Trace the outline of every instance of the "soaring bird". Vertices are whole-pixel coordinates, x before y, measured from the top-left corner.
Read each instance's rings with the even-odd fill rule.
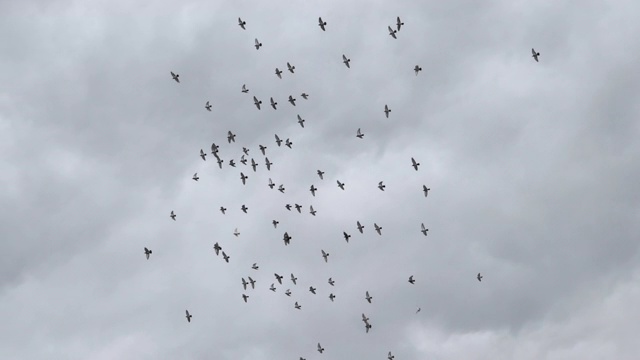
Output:
[[[285,186],[284,188],[283,184],[280,184],[278,188],[278,190],[282,193],[286,192],[285,191]]]
[[[279,224],[279,221],[275,220],[273,220],[272,223],[275,229],[276,227],[277,229],[277,225]]]
[[[351,59],[348,59],[343,53],[343,62],[349,69],[350,67],[350,63]]]
[[[301,210],[302,206],[298,204],[296,204],[294,205],[298,212],[301,213]]]
[[[285,295],[289,296],[290,298],[291,295],[291,293],[290,289],[288,289],[285,291]]]
[[[274,292],[276,291],[276,289],[274,285],[274,283],[272,283],[270,287],[270,290]]]
[[[320,170],[317,170],[317,173],[321,180],[323,179],[323,176],[324,172]]]
[[[382,227],[378,226],[375,222],[374,225],[374,227],[376,231],[379,235],[381,235],[381,231]]]
[[[284,240],[285,246],[289,244],[290,244],[290,240],[293,238],[286,232],[284,234]]]
[[[329,298],[332,302],[333,302],[336,296],[332,293],[330,293]]]
[[[245,294],[242,295],[242,296],[244,300],[245,303],[247,303],[247,298],[248,300],[249,296]]]
[[[243,84],[242,88],[242,92],[244,93],[248,93],[249,90],[246,88],[246,84]]]
[[[251,166],[254,172],[256,172],[256,170],[257,164],[253,158],[251,158]]]
[[[383,184],[383,181],[380,181],[378,185],[378,187],[381,191],[385,191],[384,190],[386,186],[386,185]]]
[[[309,291],[314,294],[316,294],[316,288],[315,288],[312,286],[310,286]]]
[[[247,23],[240,18],[238,18],[238,23],[241,28],[246,30],[245,26],[246,24]]]
[[[247,288],[248,283],[243,277],[242,280],[242,284],[245,291]]]
[[[255,46],[258,51],[259,49],[262,45],[263,44],[259,42],[257,38],[255,40]]]
[[[422,68],[418,65],[417,64],[414,68],[415,75],[417,76],[420,70],[421,72],[422,70]]]
[[[212,143],[211,148],[212,153],[213,155],[217,155],[217,154],[219,150],[219,146],[214,143]]]
[[[481,282],[483,277],[479,272],[477,275],[477,279],[480,283]]]
[[[236,167],[236,165],[233,159],[232,158],[229,162],[229,166]]]
[[[283,276],[280,275],[276,273],[274,273],[274,277],[275,275],[277,282],[278,280],[278,283],[282,285],[282,282]]]
[[[299,114],[297,115],[298,121],[298,122],[302,128],[304,128],[304,124],[305,120],[301,118]]]
[[[292,144],[293,144],[288,137],[285,141],[285,145],[291,149],[292,148]]]
[[[179,83],[180,83],[179,78],[179,74],[176,74],[172,72],[171,73],[173,80],[174,80]]]
[[[276,133],[275,136],[276,142],[279,147],[281,146],[282,141]]]
[[[359,139],[363,139],[364,134],[362,133],[360,128],[358,128],[356,137],[361,138]]]
[[[208,154],[204,153],[203,149],[201,149],[200,152],[200,157],[204,160],[202,161],[206,161],[206,155]]]
[[[288,101],[294,106],[296,106],[295,101],[297,100],[291,95],[289,95],[289,97]]]
[[[260,106],[262,103],[262,101],[258,100],[255,96],[253,97],[255,106],[260,110]]]
[[[270,171],[271,165],[273,165],[273,163],[269,161],[268,157],[265,157],[265,165],[268,171]]]
[[[230,256],[228,255],[223,251],[222,250],[222,255],[225,261],[225,262],[229,263]]]
[[[322,256],[327,264],[328,260],[329,253],[328,253],[323,250],[321,250],[322,254]]]
[[[415,284],[415,281],[412,274],[409,278],[408,282],[412,284]]]
[[[146,247],[144,247],[145,255],[146,255],[146,259],[148,260],[150,256],[151,253],[152,255],[152,250],[150,250]]]
[[[226,210],[228,210],[222,206],[221,205],[220,210],[224,216]]]
[[[249,207],[245,207],[247,206],[243,204],[241,207],[241,209],[246,215],[248,208]]]
[[[412,164],[412,165],[416,171],[418,170],[418,166],[421,164],[417,162],[416,161],[413,157],[411,158]]]
[[[240,161],[242,164],[246,166],[247,165],[247,161],[244,154],[243,156],[242,154]]]
[[[364,226],[362,225],[361,224],[358,220],[357,222],[357,227],[360,233],[361,233],[362,235],[363,231]]]
[[[316,216],[316,212],[313,207],[314,206],[310,205],[310,214],[314,216]]]
[[[259,148],[262,153],[263,157],[264,156],[266,155],[266,151],[267,147],[262,145],[259,145]]]
[[[243,185],[246,185],[246,179],[248,179],[248,176],[244,175],[241,171],[241,178]]]
[[[230,131],[228,131],[228,135],[227,138],[229,143],[234,142],[235,142],[235,137],[237,136]]]
[[[535,60],[537,62],[539,61],[538,58],[540,55],[540,53],[535,51],[532,47],[532,56]]]
[[[295,303],[294,307],[299,310],[301,309],[301,306],[297,303],[299,302],[295,302]]]
[[[288,61],[287,64],[288,70],[292,73],[294,73],[295,67],[296,66],[292,66]]]
[[[269,182],[268,187],[269,185],[270,189],[273,189],[275,185],[275,182],[274,184],[271,178],[269,178]]]
[[[216,156],[217,160],[217,163],[220,168],[222,168],[222,164],[224,160],[223,161],[220,157]]]
[[[259,269],[259,265],[258,267],[257,263],[255,263],[252,265],[252,269],[257,270]]]
[[[186,317],[189,323],[190,322],[191,322],[192,315],[190,314],[188,310],[186,310]]]
[[[291,205],[290,204],[286,204],[285,207],[288,211],[291,211]]]
[[[326,32],[325,27],[327,24],[327,23],[323,21],[321,17],[319,17],[319,24],[318,24],[324,32],[325,30]]]
[[[425,235],[423,236],[427,236],[428,229],[425,227],[424,223],[421,223],[421,232]]]
[[[324,350],[324,348],[322,347],[320,343],[318,343],[317,348],[318,352],[322,354]]]
[[[255,289],[255,286],[256,280],[252,279],[249,275],[248,280],[249,278],[249,282],[251,285],[252,289]]]
[[[220,250],[222,250],[221,246],[216,242],[213,247],[215,252],[218,257]]]
[[[295,284],[293,285],[297,285],[296,280],[297,282],[297,278],[293,275],[295,274],[291,273],[291,281]]]
[[[335,282],[332,278],[329,278],[328,281],[329,285],[334,286]]]
[[[394,360],[394,357],[390,351],[388,354],[388,360]]]
[[[426,185],[423,185],[423,191],[426,198],[428,196],[428,192],[430,189],[431,188],[427,188]]]
[[[303,92],[301,95],[301,97],[302,97],[306,100],[308,100],[308,97],[309,95]]]
[[[393,30],[389,25],[388,27],[390,37],[391,35],[394,39],[398,39],[397,38],[396,34],[397,30]]]
[[[367,290],[366,293],[365,299],[370,303],[371,303],[372,298]]]
[[[205,107],[208,111],[211,111],[212,106],[211,105],[209,101],[207,101]]]
[[[198,178],[197,173],[195,173],[192,178],[194,181],[198,181],[199,180],[199,176]]]
[[[337,181],[338,187],[342,189],[343,190],[345,190],[344,187],[345,184],[341,182],[338,180]]]
[[[276,105],[277,107],[277,102],[274,101],[273,97],[271,97],[270,100],[270,104],[274,110],[277,110]]]
[[[343,231],[343,236],[347,243],[349,242],[349,238],[352,236],[347,233]]]
[[[315,193],[317,190],[314,185],[311,185],[310,190],[310,191],[315,198]]]
[[[402,25],[404,25],[403,21],[402,23],[399,17],[397,17],[397,21],[396,23],[397,27],[397,31],[400,31]]]
[[[242,152],[243,150],[244,154],[248,156],[249,154],[249,149],[245,147],[244,146]]]
[[[391,110],[388,106],[388,105],[385,104],[385,108],[384,111],[387,119],[389,116],[389,112],[390,114]]]
[[[171,210],[170,216],[175,222],[176,220],[176,215],[173,210],[172,212]]]

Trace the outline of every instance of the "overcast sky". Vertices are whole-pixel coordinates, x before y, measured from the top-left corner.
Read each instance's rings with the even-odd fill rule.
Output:
[[[390,350],[397,360],[517,359],[636,359],[640,312],[639,195],[640,4],[633,1],[325,1],[6,1],[0,4],[0,359],[253,359],[385,359]],[[255,171],[239,162],[243,146],[259,165]],[[405,24],[393,40],[387,29],[398,15]],[[228,264],[212,250],[216,241],[230,257]],[[211,142],[220,145],[221,169],[211,153]],[[293,142],[292,149],[276,145],[274,134]],[[243,290],[241,278],[257,279],[256,288]],[[258,145],[264,145],[272,167],[268,172]],[[302,213],[285,210],[285,204],[302,204]],[[362,313],[369,316],[372,330],[366,334]],[[284,247],[283,232],[292,235],[291,245]],[[236,133],[236,143],[227,143],[227,131]],[[325,33],[318,27],[318,16],[327,22]],[[263,102],[260,111],[253,105],[253,95]],[[539,63],[532,58],[531,47],[540,52]],[[421,164],[416,172],[411,166],[412,156]],[[279,103],[276,111],[269,106],[271,96]],[[342,54],[351,59],[349,69],[342,63]],[[284,276],[283,285],[277,284],[274,272]],[[237,25],[239,15],[246,23],[246,31]],[[297,99],[295,107],[286,101],[290,94]],[[204,162],[199,156],[200,148],[209,154]],[[422,222],[429,230],[426,238],[420,231]],[[356,228],[357,220],[365,226],[363,235]],[[145,246],[154,251],[147,261]],[[320,250],[330,253],[325,264]],[[249,177],[243,186],[240,171]],[[421,186],[431,189],[426,199]],[[257,51],[255,37],[264,45]]]

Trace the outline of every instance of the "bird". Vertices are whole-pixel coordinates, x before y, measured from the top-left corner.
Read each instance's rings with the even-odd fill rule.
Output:
[[[244,93],[248,93],[249,90],[246,88],[246,84],[243,84],[241,92],[242,91]]]
[[[274,188],[275,184],[273,183],[271,178],[269,178],[269,182],[268,186],[272,189]]]
[[[198,175],[197,177],[197,172],[193,175],[192,179],[195,181],[198,181],[199,179]]]
[[[415,284],[415,281],[412,274],[409,278],[408,282],[412,284]]]
[[[358,128],[356,137],[361,138],[359,139],[363,139],[364,134],[362,133],[360,128]]]
[[[539,62],[538,58],[540,55],[540,53],[535,51],[532,47],[532,57],[536,60],[534,61]]]
[[[257,38],[255,40],[255,46],[258,51],[259,49],[262,45],[263,44],[259,42]]]
[[[254,172],[256,172],[256,170],[257,164],[253,158],[251,158],[251,166]]]
[[[230,256],[229,256],[223,251],[222,250],[222,255],[224,259],[228,264],[229,262],[229,260]]]
[[[317,173],[321,180],[323,179],[323,176],[324,172],[320,170],[317,170]]]
[[[207,101],[205,107],[208,111],[211,111],[212,106],[211,106],[209,101]]]
[[[243,147],[243,150],[242,150],[244,154],[248,156],[249,155],[248,152],[249,154],[249,149],[245,147]]]
[[[351,59],[348,59],[343,53],[343,62],[349,69],[350,67],[350,63]]]
[[[423,236],[427,236],[428,229],[425,227],[424,223],[421,223],[421,232],[425,235]]]
[[[352,236],[347,233],[343,231],[343,235],[345,240],[346,240],[347,244],[349,242],[349,238]]]
[[[319,24],[318,24],[323,31],[327,31],[325,29],[325,27],[327,24],[327,23],[323,21],[321,17],[319,17]]]
[[[219,255],[219,251],[222,249],[220,245],[216,242],[213,247],[215,251],[216,255]]]
[[[291,211],[291,205],[290,204],[286,204],[285,207],[287,210]]]
[[[381,191],[385,191],[384,190],[386,186],[386,185],[383,184],[383,181],[380,181],[378,185],[378,187]]]
[[[273,220],[272,223],[275,229],[276,227],[277,229],[277,225],[279,224],[279,221],[275,220]]]
[[[326,264],[328,261],[328,259],[329,253],[328,253],[323,250],[321,250],[322,254],[323,259],[324,258]]]
[[[397,30],[393,30],[389,25],[388,27],[390,37],[391,35],[394,39],[398,39],[397,38],[396,34]]]
[[[426,198],[428,196],[428,192],[430,189],[431,188],[427,188],[426,185],[423,185],[423,191]]]
[[[276,273],[274,273],[274,277],[275,275],[277,282],[278,280],[278,283],[282,285],[282,282],[283,276],[280,275]]]
[[[241,207],[241,209],[246,215],[248,208],[249,207],[245,207],[247,206],[243,204]]]
[[[285,291],[285,295],[290,296],[291,296],[291,292],[290,289],[288,289]]]
[[[413,157],[411,158],[412,164],[412,165],[416,171],[418,170],[418,166],[421,164],[417,162],[416,161]]]
[[[247,165],[247,161],[244,154],[243,156],[242,154],[240,161],[242,164],[246,166]]]
[[[146,247],[144,247],[145,255],[146,255],[146,259],[148,260],[150,256],[151,253],[152,255],[152,250],[150,250]]]
[[[244,175],[242,171],[241,174],[241,178],[243,185],[246,185],[246,179],[248,179],[248,176]]]
[[[239,233],[237,228],[235,228],[234,233],[233,232],[234,236],[238,237],[240,234],[241,233]]]
[[[295,67],[296,66],[292,66],[288,61],[287,64],[288,70],[292,73],[294,73]]]
[[[318,352],[322,354],[324,350],[324,347],[323,349],[320,343],[318,343],[317,348]]]
[[[279,147],[281,146],[282,141],[278,136],[276,133],[275,136],[276,142]]]
[[[266,154],[266,152],[265,152],[267,148],[266,146],[260,145],[259,144],[259,148],[262,153],[263,156],[267,155]]]
[[[295,101],[297,100],[291,95],[289,95],[289,97],[288,101],[294,106],[296,106]]]
[[[274,292],[276,291],[276,289],[274,285],[274,283],[272,283],[270,287],[270,290]]]
[[[238,18],[238,22],[240,27],[245,30],[247,29],[245,27],[246,23],[246,22],[241,20],[241,18]]]
[[[315,288],[312,286],[310,286],[309,291],[314,294],[316,294],[316,288]]]
[[[302,206],[298,204],[296,204],[294,205],[298,212],[301,213],[301,208]]]
[[[248,300],[249,296],[245,294],[242,295],[242,296],[244,300],[245,303],[247,303],[247,298]]]
[[[420,312],[421,310],[421,309],[419,306],[416,311],[416,314]]]
[[[255,106],[260,110],[260,106],[262,103],[262,101],[258,100],[255,96],[253,97]]]
[[[477,275],[477,279],[480,283],[482,281],[483,275],[482,277],[481,273],[478,273]]]
[[[229,162],[229,166],[236,167],[236,165],[233,159],[232,158]]]
[[[305,120],[300,117],[300,115],[297,115],[298,121],[298,122],[302,128],[304,128],[304,124]]]
[[[378,226],[375,222],[374,225],[374,227],[376,231],[379,235],[381,235],[381,231],[382,227]]]
[[[227,209],[221,206],[220,209],[220,211],[223,213],[221,214],[225,214],[225,212]]]
[[[400,31],[402,25],[404,25],[403,21],[402,23],[399,17],[397,17],[397,21],[396,23],[397,27],[397,31]]]
[[[301,309],[301,306],[297,303],[299,302],[295,302],[295,303],[294,307],[299,310]]]
[[[311,185],[310,190],[310,191],[315,198],[315,193],[317,190],[314,185]]]
[[[171,73],[173,80],[174,80],[178,83],[180,83],[179,76],[179,74],[176,74],[172,72]]]
[[[329,285],[334,286],[335,282],[332,278],[329,278],[328,281]]]
[[[316,216],[316,212],[313,207],[314,206],[310,205],[310,214],[314,216]]]
[[[257,270],[259,269],[259,265],[258,267],[257,263],[255,263],[252,265],[252,269]]]
[[[219,157],[216,156],[217,160],[217,163],[220,168],[222,168],[222,166],[223,160]]]
[[[414,68],[415,75],[417,76],[420,70],[421,72],[422,70],[422,68],[418,65],[417,64]]]
[[[192,315],[190,314],[188,310],[186,310],[186,317],[188,322],[191,322]]]
[[[175,221],[176,221],[176,213],[175,215],[174,211],[171,211],[170,217]]]
[[[330,293],[329,298],[332,302],[333,302],[336,296],[332,293]]]
[[[200,153],[200,155],[204,162],[205,160],[206,162],[206,155],[207,155],[201,148]]]
[[[291,149],[292,148],[292,144],[293,144],[288,137],[285,141],[285,145]]]
[[[270,104],[274,110],[277,110],[276,105],[277,107],[277,102],[274,101],[273,97],[271,97],[270,100]]]
[[[275,69],[275,74],[281,79],[282,79],[282,75],[281,77],[282,71],[277,68]]]
[[[388,360],[394,360],[394,357],[390,351],[389,350],[388,356]]]
[[[217,155],[217,154],[219,150],[219,146],[214,143],[212,143],[211,147],[212,153],[213,155]]]
[[[362,320],[364,323],[368,323],[369,319],[363,312],[362,314]]]
[[[338,187],[342,189],[343,190],[345,190],[344,187],[345,184],[340,182],[341,181],[337,180]]]
[[[391,113],[391,109],[389,109],[388,105],[385,104],[385,108],[384,111],[387,119],[389,116],[390,111]]]
[[[297,286],[296,280],[297,282],[297,278],[293,275],[295,274],[291,273],[291,280],[295,286],[296,284]]]
[[[242,280],[242,284],[245,291],[247,288],[248,283],[243,277]]]
[[[252,289],[255,289],[255,286],[256,280],[252,279],[249,275],[248,280],[249,278],[249,282],[251,285]]]
[[[357,222],[357,227],[360,233],[361,233],[362,235],[363,231],[364,226],[362,225],[361,224],[358,220]]]
[[[283,237],[285,245],[285,246],[289,244],[291,239],[293,238],[287,234],[289,233],[285,232],[284,235],[284,239]]]
[[[372,327],[372,325],[367,322],[366,324],[365,322],[365,327],[367,334],[369,331]]]
[[[285,191],[285,186],[284,188],[283,184],[280,184],[278,188],[278,190],[282,193],[286,192]]]
[[[303,92],[301,95],[301,97],[302,97],[306,100],[307,100],[309,95]]]
[[[235,142],[235,136],[237,136],[230,131],[228,131],[228,135],[227,138],[229,143],[234,142]]]
[[[365,299],[370,303],[371,303],[372,298],[367,290],[366,293]]]

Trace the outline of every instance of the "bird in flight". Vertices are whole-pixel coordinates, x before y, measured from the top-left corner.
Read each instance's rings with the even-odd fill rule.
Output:
[[[176,215],[173,210],[172,212],[171,210],[170,216],[175,222],[176,220]]]
[[[310,286],[309,291],[314,294],[316,294],[316,288],[315,288],[312,286]]]
[[[356,137],[361,138],[359,139],[363,139],[364,134],[362,133],[360,128],[358,128]]]
[[[390,37],[391,36],[395,39],[397,39],[396,33],[398,31],[393,29],[389,26],[388,27]]]
[[[248,93],[249,90],[246,88],[246,84],[243,84],[242,88],[242,92],[244,93]]]
[[[282,193],[286,192],[285,191],[285,186],[284,188],[283,184],[280,184],[278,188],[278,190]]]
[[[481,282],[483,277],[479,272],[477,275],[477,279],[480,283]]]
[[[179,74],[176,74],[172,72],[171,73],[173,80],[174,80],[179,83],[180,83],[179,78]]]
[[[309,95],[303,92],[301,95],[305,100],[308,100],[308,97]]]
[[[275,69],[275,74],[281,79],[282,79],[282,75],[281,77],[282,71],[277,68]]]
[[[227,209],[221,206],[220,209],[220,210],[223,214],[224,216],[226,209],[227,211]]]
[[[213,155],[217,155],[219,149],[218,144],[217,146],[214,142],[213,144],[212,142],[211,149]]]
[[[321,250],[322,254],[323,259],[324,258],[326,264],[328,261],[328,259],[329,253],[328,253],[323,250]]]
[[[320,343],[318,343],[317,348],[318,352],[322,354],[324,350],[324,348],[322,347]]]
[[[285,232],[284,235],[284,240],[285,246],[289,244],[290,244],[290,240],[293,238],[289,236],[287,232]]]
[[[301,213],[301,208],[302,206],[298,204],[296,204],[294,205],[298,212]]]
[[[206,155],[208,154],[204,153],[203,149],[201,149],[200,152],[200,157],[204,160],[202,161],[206,161]]]
[[[351,59],[348,59],[343,53],[343,62],[349,69],[350,67],[350,63]]]
[[[288,289],[285,291],[285,295],[289,296],[290,298],[291,295],[291,293],[290,289]]]
[[[222,167],[223,160],[220,157],[216,156],[217,160],[217,164],[218,164],[221,169]]]
[[[343,235],[345,240],[346,240],[347,244],[349,242],[349,238],[352,236],[347,233],[343,231]]]
[[[276,273],[274,273],[274,277],[275,275],[277,282],[278,280],[278,283],[282,285],[282,282],[283,276],[280,275]]]
[[[243,185],[246,185],[246,179],[249,177],[245,175],[244,175],[242,171],[241,174],[241,178]]]
[[[277,225],[279,224],[279,221],[275,220],[273,220],[272,223],[275,229],[276,227],[277,229]]]
[[[317,173],[321,180],[323,179],[323,176],[324,172],[320,170],[317,170]]]
[[[314,216],[316,216],[316,212],[313,207],[314,206],[310,205],[310,214]]]
[[[411,161],[412,161],[412,165],[417,172],[418,170],[418,166],[421,164],[417,162],[416,161],[412,156]]]
[[[245,291],[247,288],[248,283],[243,277],[242,280],[242,284]]]
[[[249,275],[248,280],[249,278],[249,282],[251,285],[252,289],[255,289],[255,286],[256,280],[252,279]]]
[[[394,357],[390,351],[388,354],[388,360],[394,360]]]
[[[248,208],[249,207],[245,207],[247,206],[243,204],[241,208],[241,209],[246,215]]]
[[[334,286],[335,282],[332,278],[329,278],[328,281],[329,285]]]
[[[251,158],[251,166],[254,172],[256,172],[256,170],[257,164],[253,158]]]
[[[273,97],[270,98],[270,103],[274,110],[277,110],[276,105],[277,107],[277,102],[274,101]]]
[[[292,144],[293,144],[289,139],[288,137],[285,141],[285,145],[291,149],[292,148]]]
[[[372,298],[367,290],[366,293],[365,299],[370,303],[371,303]]]
[[[189,323],[190,322],[191,322],[192,315],[190,314],[188,310],[186,310],[186,317]]]
[[[257,270],[259,269],[259,265],[258,267],[257,263],[255,263],[252,265],[252,269]]]
[[[213,247],[217,256],[218,256],[221,249],[222,249],[220,245],[216,242]]]
[[[421,72],[422,70],[422,68],[418,65],[417,64],[414,68],[415,75],[417,76],[420,70]]]
[[[536,60],[534,61],[539,62],[538,58],[540,55],[540,53],[535,51],[532,47],[532,57]]]
[[[319,17],[319,24],[318,24],[323,31],[327,31],[325,29],[325,27],[327,24],[327,23],[323,21],[321,17]]]
[[[276,133],[275,136],[276,142],[279,147],[281,146],[282,141],[278,136]]]
[[[381,235],[381,231],[382,227],[378,226],[375,222],[374,225],[374,227],[376,231],[379,235]]]
[[[318,189],[313,186],[315,185],[311,185],[310,190],[310,191],[315,198],[315,193],[317,190]]]
[[[272,189],[274,188],[275,184],[273,183],[271,178],[269,178],[269,182],[268,186]]]
[[[240,161],[242,164],[246,166],[247,165],[247,161],[244,154],[243,156],[242,154]]]
[[[396,23],[397,27],[397,31],[400,31],[402,25],[404,25],[403,21],[402,23],[399,17],[397,17],[397,21]]]
[[[291,96],[293,95],[289,95],[289,97],[288,101],[294,106],[296,106],[295,101],[297,100]]]
[[[295,67],[296,66],[292,66],[288,61],[287,64],[288,70],[292,73],[294,73]]]
[[[246,304],[249,297],[248,295],[244,294],[242,296],[244,300],[244,301]]]
[[[339,187],[343,190],[345,190],[344,187],[345,184],[340,182],[341,181],[337,180],[338,187]]]
[[[259,42],[257,38],[255,40],[255,46],[258,51],[259,49],[262,45],[263,44]]]
[[[416,311],[416,314],[420,312],[421,310],[421,309],[419,306]]]
[[[430,189],[431,188],[427,188],[426,185],[423,185],[423,191],[426,198],[428,196],[428,192]]]
[[[415,281],[412,274],[409,278],[408,282],[412,284],[415,284]]]
[[[329,297],[332,302],[333,302],[336,296],[332,293],[330,293]]]
[[[270,290],[274,292],[276,291],[276,289],[274,285],[274,283],[272,283],[270,287]]]
[[[293,275],[295,274],[291,273],[291,281],[295,284],[293,285],[297,285],[296,280],[297,282],[297,278]]]
[[[294,307],[299,310],[301,309],[301,306],[297,303],[299,302],[295,302],[295,303]]]
[[[230,131],[228,131],[228,137],[227,135],[228,141],[229,143],[234,142],[235,142],[235,137],[237,136]]]
[[[195,173],[192,178],[194,181],[198,181],[199,180],[199,176],[198,178],[197,173]]]
[[[238,237],[240,234],[237,228],[235,228],[234,233],[233,232],[234,236]]]
[[[383,181],[380,181],[378,185],[378,187],[381,191],[385,191],[384,190],[386,186],[386,185],[383,184]]]
[[[241,20],[241,18],[238,18],[238,23],[241,28],[245,30],[247,29],[245,27],[246,23],[246,22]]]
[[[384,111],[387,119],[389,116],[389,114],[391,111],[387,105],[385,105],[385,108]]]
[[[211,111],[212,106],[211,105],[209,101],[207,101],[205,107],[208,111]]]
[[[291,205],[290,204],[286,204],[285,207],[288,211],[291,211]]]
[[[262,145],[259,145],[259,148],[263,156],[267,155],[266,154],[266,151],[267,147]]]
[[[300,117],[300,115],[297,115],[298,121],[298,122],[302,128],[304,128],[304,124],[305,120]]]
[[[259,101],[255,96],[253,97],[255,106],[260,110],[260,106],[262,103],[262,101]]]
[[[146,247],[144,247],[145,255],[146,255],[146,259],[148,260],[150,256],[151,253],[152,255],[152,250],[150,250]]]
[[[229,166],[236,167],[236,165],[233,159],[232,158],[229,162]]]
[[[361,233],[362,235],[363,231],[364,226],[362,225],[361,224],[358,220],[357,222],[357,227],[360,233]]]
[[[225,261],[225,262],[229,263],[230,256],[229,256],[223,251],[222,250],[222,255]]]
[[[424,223],[421,223],[421,232],[425,235],[423,236],[427,236],[428,229],[425,227]]]

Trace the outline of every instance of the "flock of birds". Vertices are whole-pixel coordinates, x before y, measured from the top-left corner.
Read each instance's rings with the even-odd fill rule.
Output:
[[[388,27],[389,34],[393,39],[397,39],[398,33],[404,24],[398,16],[396,22],[396,28]],[[214,142],[211,146],[211,153],[216,159],[218,166],[222,169],[223,160],[219,153],[219,146]],[[254,290],[257,281],[250,276],[240,279],[245,292],[250,287]],[[212,248],[218,257],[221,253],[225,262],[229,263],[230,257],[222,248],[217,241]],[[265,158],[265,166],[269,172],[273,164],[266,155],[267,146],[259,145],[259,151]],[[289,138],[283,140],[275,133],[275,143],[280,148],[283,142],[291,150],[293,143]],[[248,163],[249,149],[243,146],[243,153],[238,161],[246,167]],[[372,328],[369,317],[362,313],[362,320],[367,334]],[[236,134],[229,130],[227,136],[228,144],[235,143]],[[284,246],[290,245],[292,237],[285,231],[283,235]],[[317,22],[322,31],[326,31],[327,23],[320,17]],[[261,110],[262,101],[253,96],[253,102],[257,109]],[[283,285],[283,276],[274,272],[275,280],[278,284]],[[355,227],[363,235],[365,226],[358,220]],[[328,263],[329,253],[321,248],[321,255],[326,263]],[[412,156],[411,165],[417,172],[420,164]],[[351,60],[343,54],[342,59],[346,67],[350,68]],[[269,105],[276,111],[278,103],[271,96]],[[249,177],[240,171],[240,179],[244,186]],[[377,234],[381,235],[382,227],[374,222],[373,227]],[[172,79],[180,84],[180,75],[171,71]],[[373,298],[367,289],[364,299],[371,304]],[[290,73],[295,74],[295,67],[287,61],[287,69]],[[246,22],[238,17],[238,25],[246,31]],[[537,63],[541,54],[532,49],[532,56]],[[258,163],[251,157],[250,165],[255,173]],[[297,278],[292,272],[289,277],[293,285],[297,285]],[[147,260],[149,260],[152,251],[145,246],[144,251]],[[422,222],[420,231],[426,237],[428,229]],[[290,94],[288,100],[292,106],[296,106],[296,99]],[[256,38],[254,47],[258,50],[264,45]],[[364,135],[359,127],[356,133],[356,138],[363,139]],[[204,162],[208,154],[200,148],[200,156]],[[282,80],[282,70],[275,68],[275,75]],[[385,104],[384,109],[385,117],[389,118],[390,108]],[[318,189],[311,184],[310,191],[314,198]],[[298,122],[303,129],[305,120],[297,114]],[[345,184],[337,179],[337,185],[340,189],[345,190]],[[192,316],[189,311],[185,310],[187,322],[191,322]],[[316,170],[320,180],[324,180],[324,171]],[[426,198],[430,189],[424,184],[422,189]],[[414,274],[408,277],[408,284],[415,284]],[[381,180],[378,184],[379,190],[384,191],[386,186]],[[351,235],[343,231],[344,240],[348,243]],[[422,69],[418,64],[413,69],[416,76]],[[176,222],[177,214],[172,210],[169,217]],[[322,354],[325,350],[319,342],[316,350]],[[244,83],[241,89],[242,93],[248,94],[249,90]],[[274,190],[275,184],[269,177],[268,187]],[[205,105],[206,110],[211,112],[212,106],[208,100]],[[308,211],[315,217],[316,211],[311,204]],[[234,160],[230,159],[227,164],[235,169],[236,165]],[[240,210],[247,214],[248,207],[242,203]],[[301,310],[302,307],[297,300],[294,304],[294,309]],[[308,291],[315,295],[317,289],[311,285]],[[276,292],[275,281],[270,285],[269,290]],[[241,298],[248,303],[249,296],[244,292]],[[277,189],[284,194],[285,190],[284,185],[280,184]],[[288,298],[292,295],[291,289],[287,289],[284,293]],[[327,282],[331,286],[335,286],[335,281],[330,277]],[[475,278],[481,283],[483,276],[479,272]],[[294,204],[296,210],[301,213],[302,205]],[[332,291],[328,297],[333,302],[336,296]],[[271,224],[277,229],[279,222],[274,219]],[[192,179],[197,182],[200,178],[196,172]],[[256,271],[260,268],[255,262],[251,268]],[[220,210],[224,216],[227,209],[221,205]],[[233,234],[237,237],[241,234],[236,227]],[[393,360],[394,356],[390,350],[387,359]],[[306,100],[310,97],[304,92],[300,95]],[[286,204],[285,208],[291,212],[291,204]],[[416,313],[420,312],[422,308],[418,307]],[[306,360],[301,356],[299,360]]]

